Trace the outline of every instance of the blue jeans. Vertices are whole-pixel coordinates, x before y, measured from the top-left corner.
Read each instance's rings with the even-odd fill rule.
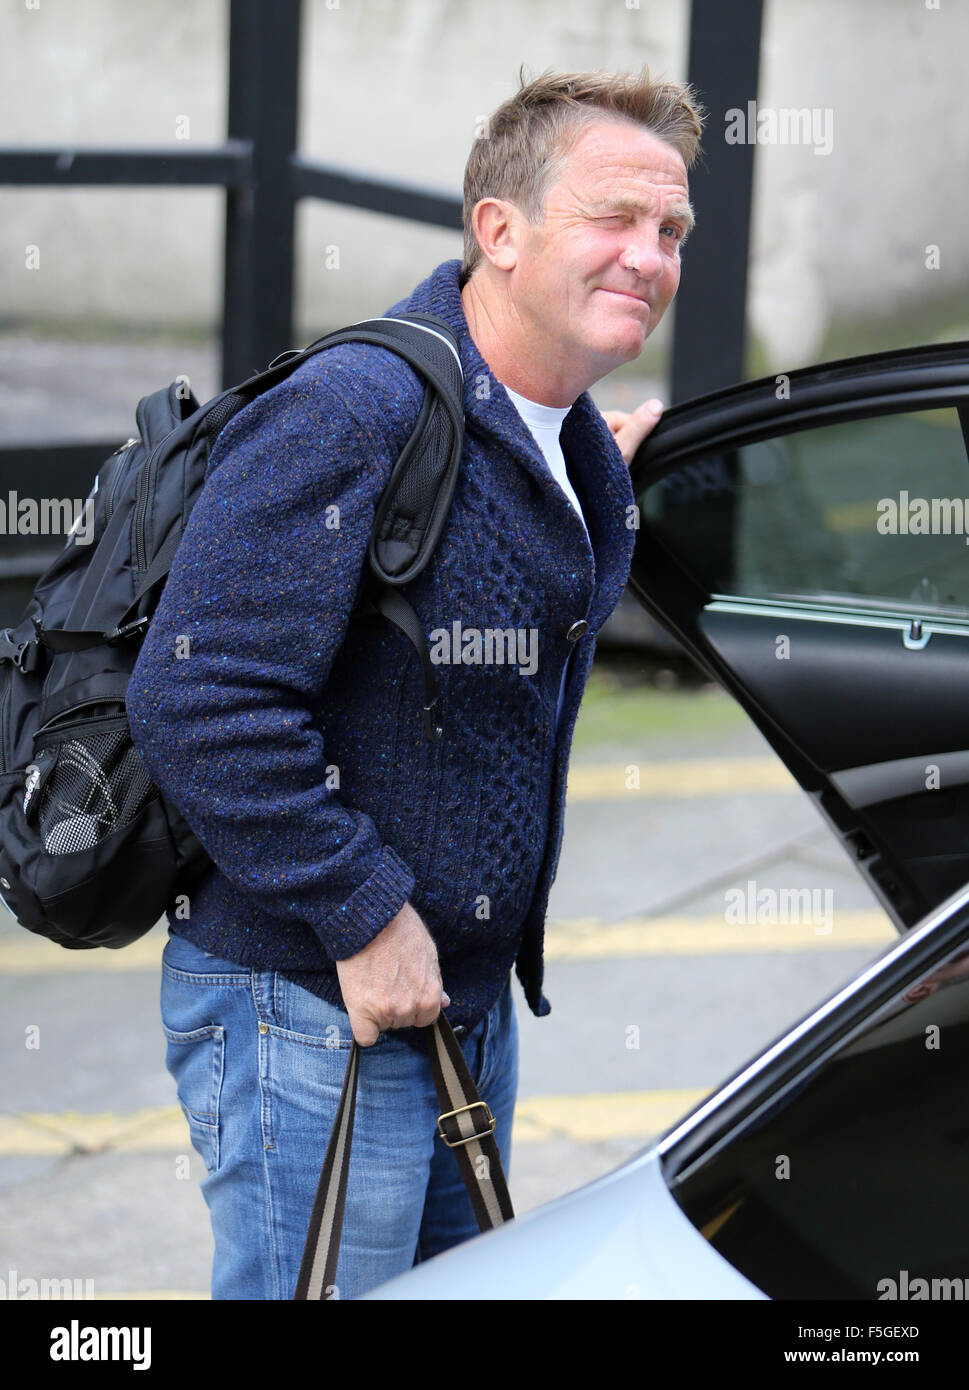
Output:
[[[174,1079],[195,1148],[206,1166],[200,1188],[209,1208],[215,1245],[212,1299],[288,1300],[293,1298],[321,1164],[331,1132],[352,1041],[348,1015],[272,970],[257,970],[219,959],[171,933],[163,953],[161,1013],[167,1043],[166,1066]],[[439,1107],[428,1057],[388,1031],[362,1051],[345,1214],[334,1296],[352,1299],[479,1231],[454,1155],[435,1134]],[[459,1041],[478,1089],[496,1117],[496,1138],[507,1177],[518,1068],[518,1036],[509,978],[490,1014]]]

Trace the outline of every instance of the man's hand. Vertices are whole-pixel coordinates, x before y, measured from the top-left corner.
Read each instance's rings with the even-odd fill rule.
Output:
[[[626,463],[630,465],[639,446],[652,430],[658,421],[663,411],[662,402],[654,398],[640,405],[634,412],[606,411],[601,412],[613,435]]]
[[[341,989],[355,1039],[362,1048],[373,1045],[382,1030],[414,1026],[430,1026],[450,1001],[443,988],[435,943],[417,912],[407,903],[390,923],[356,955],[336,963]]]

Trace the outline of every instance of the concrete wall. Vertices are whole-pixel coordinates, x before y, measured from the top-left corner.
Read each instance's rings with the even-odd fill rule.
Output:
[[[749,315],[772,367],[814,361],[829,330],[859,318],[885,325],[871,346],[891,346],[925,340],[934,331],[943,336],[969,336],[969,290],[965,229],[969,221],[969,112],[965,100],[965,58],[969,50],[969,5],[941,0],[768,0],[758,104],[770,108],[810,108],[831,113],[832,152],[820,155],[806,145],[758,145]]]
[[[769,369],[814,359],[842,322],[884,321],[880,346],[952,332],[969,321],[963,240],[969,212],[969,117],[964,104],[964,56],[969,48],[969,5],[940,0],[938,10],[915,0],[767,0],[759,109],[808,108],[829,121],[830,154],[792,143],[759,144],[750,319]],[[625,69],[647,62],[655,72],[681,78],[685,71],[687,0],[509,0],[306,0],[301,145],[312,156],[458,191],[476,121],[516,88],[518,67]],[[224,133],[227,6],[219,0],[11,0],[0,17],[0,86],[4,92],[3,144],[171,144],[181,133],[200,145],[219,141]],[[220,303],[222,195],[213,191],[0,191],[1,316],[8,322],[33,321],[92,333],[97,322],[205,328],[217,321]],[[383,310],[443,258],[460,255],[460,236],[309,201],[298,212],[298,336],[311,336],[343,321]],[[726,113],[712,112],[705,142],[726,138]],[[326,247],[339,247],[339,269],[326,269]],[[39,269],[26,269],[27,246],[39,248]],[[928,246],[938,246],[938,269],[925,266]]]

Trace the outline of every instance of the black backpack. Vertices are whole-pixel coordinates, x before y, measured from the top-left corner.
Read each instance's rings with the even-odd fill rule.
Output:
[[[201,406],[181,380],[140,400],[136,413],[138,436],[119,448],[101,467],[85,505],[94,511],[91,543],[79,544],[74,533],[37,583],[21,623],[0,632],[0,897],[21,925],[67,948],[121,947],[146,934],[179,893],[188,891],[213,863],[178,811],[152,782],[131,740],[125,709],[126,687],[186,523],[202,487],[211,449],[223,426],[247,404],[284,379],[314,353],[341,342],[366,342],[393,350],[414,368],[426,383],[422,409],[377,507],[359,608],[383,613],[413,641],[421,660],[425,685],[424,728],[430,740],[443,734],[441,709],[423,629],[398,588],[421,572],[433,551],[450,508],[463,442],[463,379],[458,349],[449,325],[431,314],[411,314],[362,321],[276,358],[269,368]]]

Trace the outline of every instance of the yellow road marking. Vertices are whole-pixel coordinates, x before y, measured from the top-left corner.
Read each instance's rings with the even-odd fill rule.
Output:
[[[647,797],[660,798],[682,798],[719,796],[755,793],[789,793],[799,791],[799,786],[780,760],[773,757],[758,758],[686,760],[654,763],[638,763],[632,758],[628,764],[575,764],[569,769],[567,790],[569,801],[600,800]]]
[[[136,1152],[193,1153],[191,1139],[180,1106],[149,1107],[132,1113],[28,1112],[0,1115],[0,1156],[52,1156],[76,1153]],[[547,1096],[521,1099],[516,1107],[513,1143],[539,1143],[559,1136],[583,1143],[618,1138],[648,1138],[670,1127],[709,1092],[704,1088]]]
[[[887,916],[879,910],[833,910],[830,931],[824,931],[822,923],[730,924],[722,916],[634,918],[611,925],[594,918],[551,921],[546,928],[545,959],[550,960],[710,954],[760,953],[885,946],[898,937]]]
[[[168,930],[153,930],[146,936],[121,949],[68,950],[19,928],[19,934],[9,930],[0,934],[0,975],[27,975],[57,973],[79,974],[84,973],[125,973],[143,970],[158,971]]]
[[[163,1150],[188,1151],[192,1148],[189,1132],[180,1106],[150,1107],[125,1115],[112,1112],[86,1113],[71,1111],[47,1113],[24,1112],[14,1115],[0,1115],[0,1155],[53,1155],[80,1152],[97,1153]]]
[[[576,1142],[590,1143],[619,1138],[641,1138],[645,1141],[669,1128],[709,1094],[709,1088],[687,1088],[683,1089],[573,1095],[557,1095],[522,1099],[516,1104],[513,1143],[545,1142],[554,1137],[564,1137]]]
[[[870,535],[874,530],[879,516],[877,504],[873,498],[839,505],[824,507],[822,512],[825,529],[839,533],[848,534],[863,532]]]

